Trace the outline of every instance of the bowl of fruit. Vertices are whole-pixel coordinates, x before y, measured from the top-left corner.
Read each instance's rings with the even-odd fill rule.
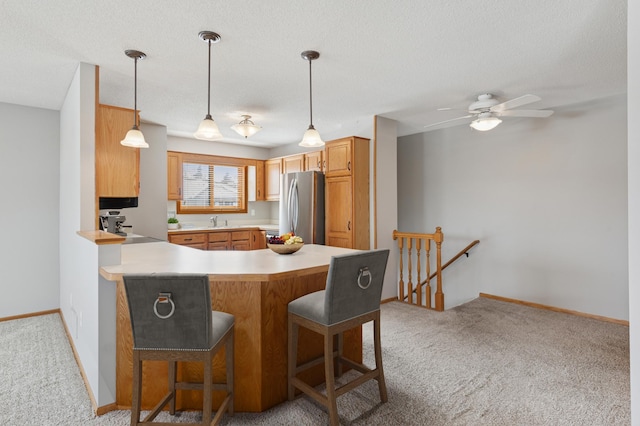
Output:
[[[275,237],[269,237],[267,244],[268,248],[276,253],[281,254],[291,254],[297,252],[304,245],[303,240],[301,237],[295,235],[291,232]]]

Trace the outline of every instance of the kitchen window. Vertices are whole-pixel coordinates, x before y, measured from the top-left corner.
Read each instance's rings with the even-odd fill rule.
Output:
[[[177,212],[183,214],[232,213],[247,213],[247,168],[240,159],[196,154],[182,154],[182,187],[183,193],[182,200],[177,203]]]

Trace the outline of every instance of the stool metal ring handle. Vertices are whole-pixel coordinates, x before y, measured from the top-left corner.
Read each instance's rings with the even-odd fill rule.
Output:
[[[362,289],[366,290],[370,286],[372,279],[372,277],[368,267],[363,267],[365,268],[360,268],[358,277],[357,282],[359,287]],[[369,281],[365,284],[367,285],[362,284],[361,280],[363,276],[367,276]]]
[[[175,310],[175,305],[171,297],[171,293],[160,293],[154,304],[154,312],[157,317],[161,319],[168,319],[174,314]],[[158,312],[157,307],[158,303],[171,303],[171,308],[170,312],[166,315],[162,315]]]

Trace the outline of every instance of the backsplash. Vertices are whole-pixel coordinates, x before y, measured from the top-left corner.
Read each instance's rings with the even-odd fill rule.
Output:
[[[217,216],[217,220],[218,226],[228,225],[230,226],[260,224],[278,224],[278,202],[268,202],[264,201],[248,202],[248,213],[244,214],[177,214],[177,201],[167,201],[167,218],[172,217],[176,217],[181,225],[186,227],[190,226],[197,227],[209,226],[211,223],[209,218]]]

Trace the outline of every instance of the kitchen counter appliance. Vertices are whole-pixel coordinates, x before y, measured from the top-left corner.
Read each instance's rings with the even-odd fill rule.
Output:
[[[126,220],[126,217],[119,214],[119,211],[109,211],[106,215],[99,215],[100,229],[117,235],[125,236],[127,235],[122,228],[123,228],[123,224]]]

